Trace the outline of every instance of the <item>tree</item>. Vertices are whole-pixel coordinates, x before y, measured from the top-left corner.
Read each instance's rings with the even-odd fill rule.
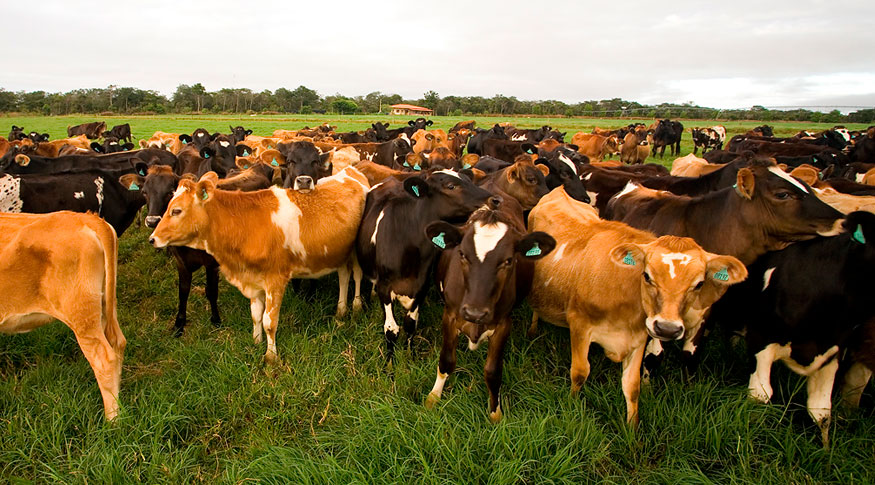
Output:
[[[202,108],[203,104],[203,99],[206,93],[206,89],[204,87],[201,83],[195,83],[191,88],[191,94],[195,97],[196,101],[196,105],[197,107],[196,111],[200,112]]]
[[[434,90],[430,90],[423,94],[423,102],[424,106],[434,110],[437,106],[437,105],[440,100],[440,96]]]
[[[336,98],[331,104],[333,110],[341,114],[354,113],[358,108],[357,104],[351,100],[346,98]]]

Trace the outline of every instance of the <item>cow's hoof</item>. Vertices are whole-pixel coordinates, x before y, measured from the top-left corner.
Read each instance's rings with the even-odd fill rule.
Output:
[[[348,311],[348,309],[345,305],[343,306],[338,306],[337,311],[335,317],[338,318],[343,318],[347,315]]]
[[[491,423],[496,424],[502,420],[503,414],[500,405],[499,405],[495,411],[489,414],[489,418]]]
[[[434,393],[429,393],[426,399],[424,404],[427,409],[433,409],[439,401],[441,397]]]
[[[363,308],[363,304],[362,299],[361,297],[355,297],[353,301],[352,308],[353,306],[353,312],[361,312]]]
[[[269,365],[275,365],[279,363],[279,360],[277,354],[273,352],[267,352],[264,357],[265,362]]]

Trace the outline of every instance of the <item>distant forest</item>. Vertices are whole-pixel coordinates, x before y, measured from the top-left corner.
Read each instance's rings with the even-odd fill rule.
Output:
[[[335,114],[369,114],[388,113],[390,105],[400,103],[415,104],[433,109],[437,115],[461,116],[474,115],[520,115],[570,117],[576,116],[745,120],[778,120],[840,123],[844,122],[875,123],[875,108],[858,110],[845,115],[837,110],[826,113],[804,109],[779,110],[756,106],[746,109],[722,110],[698,106],[693,103],[646,105],[617,98],[606,100],[593,100],[572,104],[554,100],[520,100],[513,96],[495,95],[490,98],[479,96],[442,96],[430,90],[418,99],[404,99],[401,95],[372,92],[366,95],[349,97],[338,94],[321,96],[315,90],[302,86],[290,90],[285,88],[255,92],[249,89],[227,88],[208,92],[200,82],[193,85],[181,84],[169,98],[155,91],[128,87],[109,86],[105,88],[78,89],[63,93],[10,91],[0,88],[0,113],[30,113],[46,115],[89,114],[165,114],[169,113],[286,114],[330,113]]]

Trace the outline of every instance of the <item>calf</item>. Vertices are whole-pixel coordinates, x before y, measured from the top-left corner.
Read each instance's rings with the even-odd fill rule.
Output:
[[[794,372],[807,377],[808,412],[820,429],[823,445],[828,446],[832,387],[841,354],[872,330],[874,313],[870,298],[875,290],[871,275],[875,269],[875,215],[865,212],[852,212],[844,222],[842,233],[834,237],[821,237],[791,245],[785,249],[765,254],[749,267],[751,279],[726,293],[725,300],[716,305],[711,318],[735,326],[742,322],[746,323],[746,338],[749,353],[755,356],[756,365],[749,382],[749,391],[752,398],[761,402],[769,402],[773,393],[769,373],[774,361],[781,360]],[[861,381],[851,374],[850,389],[859,391],[869,378]],[[870,347],[864,352],[871,356],[874,350]]]
[[[693,239],[670,236],[656,238],[653,234],[618,223],[600,219],[591,207],[571,198],[560,189],[556,189],[542,199],[529,215],[529,230],[547,232],[554,237],[557,245],[552,255],[536,262],[529,301],[535,313],[530,333],[536,328],[538,316],[551,323],[569,328],[571,341],[571,390],[577,392],[588,377],[590,370],[588,356],[590,344],[594,342],[601,345],[610,360],[623,363],[622,388],[626,401],[627,423],[638,423],[638,402],[642,360],[648,336],[662,340],[678,340],[690,330],[686,316],[693,308],[706,310],[730,285],[746,278],[746,269],[735,257],[707,253]]]
[[[392,362],[399,329],[393,314],[392,304],[397,298],[407,312],[402,323],[410,339],[416,329],[419,311],[427,290],[426,280],[437,252],[436,248],[425,236],[425,225],[436,220],[454,220],[466,218],[492,196],[489,192],[477,186],[465,175],[449,170],[440,170],[424,176],[410,176],[402,182],[389,177],[380,185],[370,190],[356,241],[356,254],[365,276],[371,280],[383,310],[384,324],[383,328],[387,344],[387,361]]]
[[[520,204],[524,211],[531,210],[548,191],[545,177],[549,172],[549,168],[545,164],[536,165],[531,161],[531,157],[520,156],[515,163],[496,172],[487,175],[478,181],[478,185],[495,194],[499,194],[505,199],[510,197]]]
[[[119,143],[120,140],[111,136],[104,137],[104,143],[102,144],[95,141],[90,144],[90,148],[95,152],[104,154],[107,153],[115,153],[123,151],[128,151],[133,149],[134,145],[128,142],[123,144]]]
[[[118,141],[126,140],[127,143],[132,143],[132,137],[131,128],[128,122],[123,124],[113,126],[109,132],[105,132],[104,135],[105,138],[110,137],[114,138]]]
[[[11,141],[21,140],[27,138],[27,134],[25,132],[23,127],[19,127],[13,124],[9,135],[8,140]]]
[[[267,335],[266,361],[273,362],[277,359],[276,332],[280,309],[287,284],[292,277],[318,277],[338,271],[340,283],[339,315],[345,313],[353,245],[362,214],[368,187],[366,178],[351,166],[342,172],[326,179],[308,194],[276,187],[254,192],[235,192],[216,190],[216,174],[207,174],[197,182],[183,178],[166,211],[150,237],[150,243],[157,248],[169,246],[186,246],[207,251],[218,262],[225,277],[249,299],[253,323],[253,337],[256,343],[262,342],[262,327]]]
[[[117,416],[123,353],[127,343],[118,323],[116,292],[117,264],[117,238],[111,227],[94,215],[68,212],[49,214],[0,214],[0,285],[5,298],[0,308],[0,333],[20,333],[27,332],[57,319],[66,324],[73,332],[95,375],[102,397],[106,419],[111,420]]]
[[[651,148],[652,156],[656,156],[658,150],[661,159],[664,155],[665,147],[670,146],[670,155],[679,155],[680,151],[680,145],[683,132],[683,125],[679,122],[666,119],[662,119],[658,121],[653,134],[653,142]]]
[[[241,126],[233,127],[229,126],[231,131],[231,135],[234,139],[236,144],[243,141],[249,136],[253,134],[253,130],[249,129],[248,130]]]
[[[425,228],[426,236],[442,252],[437,267],[436,276],[445,304],[442,320],[443,340],[435,383],[425,403],[430,409],[440,399],[446,379],[455,370],[457,344],[461,333],[468,337],[468,348],[473,351],[483,342],[491,338],[484,370],[484,375],[489,394],[489,417],[492,422],[498,422],[502,416],[499,394],[502,379],[503,351],[512,327],[510,313],[516,303],[524,298],[531,286],[532,263],[550,253],[555,246],[555,239],[543,232],[526,233],[522,209],[514,200],[505,200],[499,204],[493,201],[474,212],[463,229],[443,221],[431,223]]]
[[[84,135],[89,139],[98,139],[106,129],[106,123],[102,121],[100,122],[96,122],[86,123],[74,126],[68,126],[67,129],[68,137],[73,137],[79,135]]]
[[[699,147],[703,149],[703,155],[710,149],[722,150],[726,135],[726,128],[720,124],[709,128],[691,128],[691,134],[694,144],[693,154],[696,154]]]
[[[578,151],[592,160],[602,161],[606,156],[616,155],[620,153],[619,145],[620,145],[619,139],[615,136],[609,136],[595,135],[583,132],[579,132],[572,136],[572,144],[578,146]]]
[[[497,139],[485,139],[482,145],[482,156],[487,156],[513,163],[517,156],[525,154],[530,154],[535,153],[535,147],[532,143]]]

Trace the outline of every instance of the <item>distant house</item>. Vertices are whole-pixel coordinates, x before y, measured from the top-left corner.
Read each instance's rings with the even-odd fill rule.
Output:
[[[413,105],[405,104],[396,104],[391,106],[392,109],[391,114],[394,115],[405,115],[428,116],[433,115],[433,110],[423,107]]]

